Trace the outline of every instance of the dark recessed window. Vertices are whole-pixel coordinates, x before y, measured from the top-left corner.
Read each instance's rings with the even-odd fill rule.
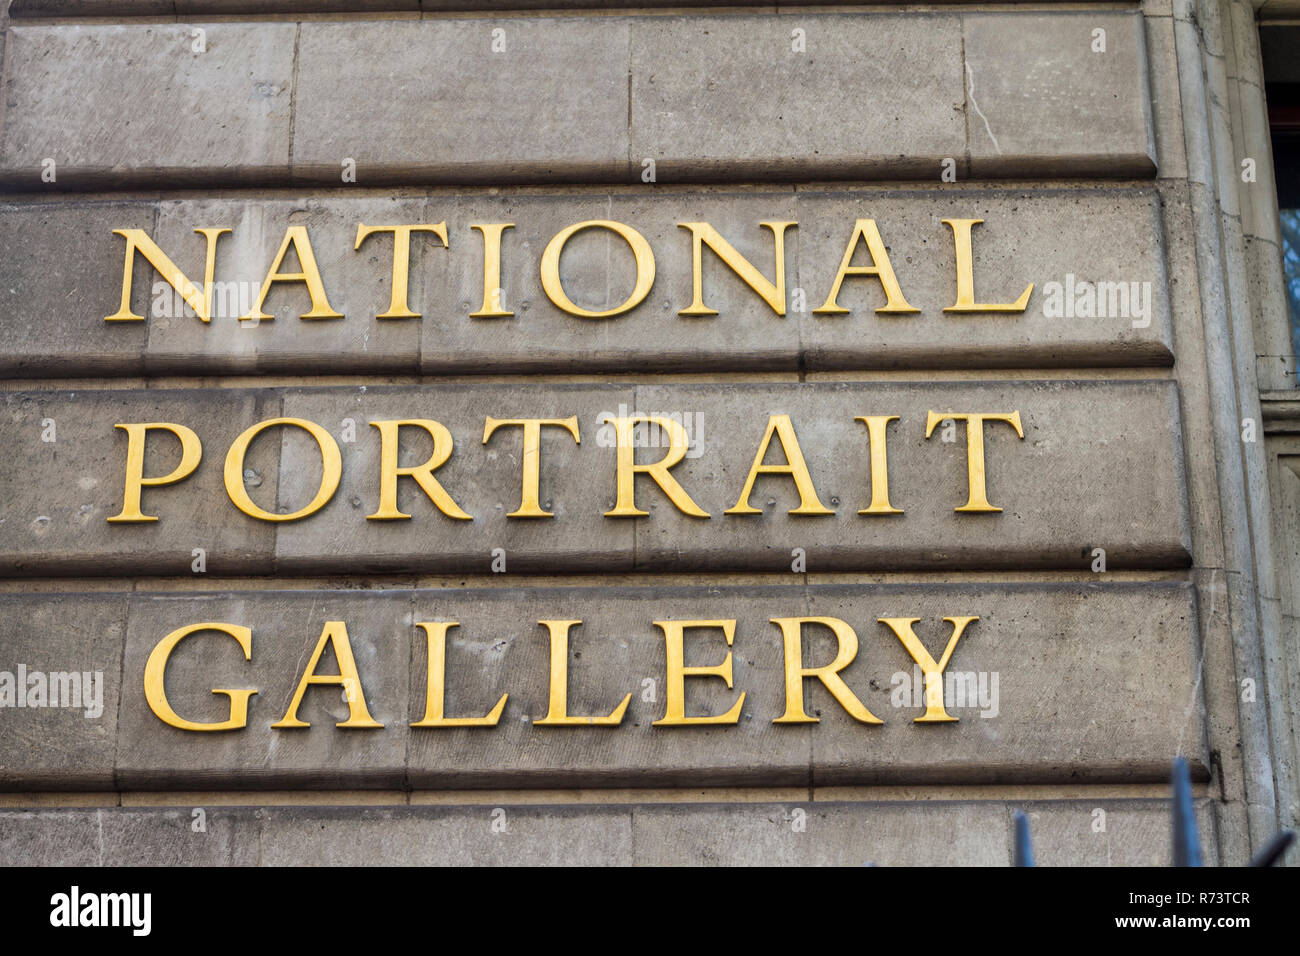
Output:
[[[1266,84],[1266,91],[1279,210],[1284,276],[1289,307],[1292,343],[1295,356],[1300,357],[1300,54],[1300,26],[1262,27],[1260,34]]]

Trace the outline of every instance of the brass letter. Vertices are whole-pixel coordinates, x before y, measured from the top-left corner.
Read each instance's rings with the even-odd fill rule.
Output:
[[[983,434],[983,422],[988,421],[1003,421],[1013,426],[1020,439],[1024,438],[1019,412],[1003,413],[940,413],[928,411],[925,438],[929,438],[935,426],[945,419],[962,420],[966,421],[968,476],[968,501],[954,510],[958,512],[1002,512],[1001,508],[992,506],[987,499],[986,486],[986,473]]]
[[[882,514],[903,514],[902,509],[896,509],[890,504],[888,486],[887,441],[888,422],[898,420],[899,416],[856,416],[855,420],[864,422],[868,429],[870,457],[870,482],[872,497],[868,508],[857,511],[859,515]]]
[[[886,305],[876,309],[876,313],[915,313],[921,311],[913,307],[905,300],[874,219],[858,219],[827,300],[821,307],[814,310],[814,314],[843,314],[850,310],[839,306],[837,300],[841,285],[847,275],[875,276],[879,279],[887,297]],[[865,241],[873,262],[872,266],[850,266],[860,237]]]
[[[955,247],[957,284],[957,300],[952,306],[944,308],[943,312],[973,313],[984,312],[1024,312],[1034,286],[1032,282],[1015,303],[996,304],[975,303],[974,297],[973,262],[971,232],[973,225],[983,223],[983,219],[946,219],[941,220],[952,228]]]
[[[227,634],[235,639],[243,651],[246,660],[251,660],[251,630],[246,627],[222,623],[199,623],[175,630],[163,638],[154,649],[147,660],[144,673],[144,693],[150,708],[161,721],[179,729],[195,731],[219,731],[240,729],[246,726],[249,697],[259,692],[255,689],[212,689],[213,694],[226,695],[230,701],[228,720],[204,723],[189,721],[179,716],[170,706],[165,693],[165,670],[170,655],[178,643],[190,634],[203,631],[215,631]]]
[[[116,234],[123,236],[127,241],[121,303],[117,313],[105,317],[105,321],[143,320],[144,316],[133,313],[130,308],[135,252],[139,251],[154,268],[186,302],[204,323],[210,322],[217,241],[221,235],[232,232],[229,228],[204,228],[193,230],[207,239],[204,286],[201,296],[193,284],[151,238],[140,229],[112,230]]]
[[[548,628],[550,639],[550,686],[548,712],[545,718],[533,721],[535,726],[616,726],[621,723],[631,697],[629,692],[611,714],[605,717],[569,716],[567,710],[568,643],[569,631],[574,625],[581,624],[581,620],[543,620],[538,623]]]
[[[322,633],[305,669],[284,719],[271,725],[272,728],[292,728],[309,727],[310,723],[298,720],[297,711],[308,685],[336,685],[343,686],[350,713],[348,719],[335,724],[340,728],[381,729],[383,725],[373,720],[368,710],[345,624],[341,621],[330,621],[325,623]],[[339,669],[338,675],[317,674],[316,669],[327,644],[332,646]]]
[[[803,679],[815,676],[854,719],[867,724],[879,724],[884,723],[868,710],[839,676],[839,672],[851,663],[858,651],[858,639],[853,629],[845,621],[830,617],[772,618],[782,631],[785,651],[786,708],[783,715],[775,719],[773,723],[817,723],[819,718],[807,715],[804,708]],[[805,623],[818,624],[831,628],[838,642],[837,656],[831,664],[816,668],[804,668],[802,662],[802,628]]]
[[[514,223],[492,223],[490,224],[471,224],[470,228],[480,231],[483,237],[484,253],[483,285],[484,291],[483,303],[478,311],[470,313],[471,318],[486,318],[511,317],[515,313],[503,309],[501,301],[502,286],[501,271],[501,240],[504,229],[514,228]]]
[[[523,429],[521,502],[519,508],[506,516],[512,518],[553,517],[553,513],[542,510],[540,506],[540,435],[543,425],[566,428],[577,444],[581,442],[577,417],[572,416],[566,419],[498,419],[487,417],[482,441],[485,445],[496,429],[503,426],[518,426]]]
[[[267,521],[282,522],[297,520],[316,512],[328,502],[336,490],[340,481],[342,468],[339,448],[332,436],[318,424],[298,418],[276,418],[257,423],[239,435],[228,451],[224,466],[224,483],[229,497],[239,510],[255,518]],[[283,425],[291,425],[305,429],[318,444],[322,459],[322,478],[316,497],[305,508],[290,514],[277,514],[266,511],[252,501],[244,485],[243,466],[248,448],[254,438],[265,429]]]
[[[683,425],[670,418],[642,415],[634,415],[626,417],[606,417],[603,421],[612,423],[616,429],[617,447],[616,505],[604,516],[648,516],[649,512],[637,509],[635,503],[635,474],[642,473],[649,475],[660,487],[679,510],[694,517],[709,518],[709,514],[700,509],[669,471],[683,459],[689,447],[689,437]],[[644,464],[635,464],[634,425],[639,422],[646,422],[667,430],[670,442],[669,450],[659,462]]]
[[[433,471],[445,464],[453,450],[453,439],[449,430],[439,422],[431,420],[380,420],[369,423],[380,430],[381,439],[380,506],[375,513],[367,516],[367,520],[408,519],[412,516],[397,509],[397,479],[404,476],[413,478],[440,511],[457,520],[473,520],[454,501],[449,494],[433,476]],[[398,468],[399,430],[404,425],[422,428],[432,437],[434,448],[430,458],[422,465]]]
[[[923,716],[915,718],[915,722],[954,722],[960,719],[947,714],[944,703],[943,672],[947,665],[958,641],[970,623],[979,619],[977,615],[964,617],[944,617],[943,620],[953,625],[953,631],[940,661],[936,663],[928,651],[914,633],[913,626],[921,618],[878,618],[880,622],[886,624],[900,640],[912,658],[922,669],[925,685],[926,710]]]
[[[820,502],[803,456],[789,415],[772,415],[736,505],[726,510],[725,514],[760,514],[761,510],[751,506],[749,501],[756,478],[760,474],[782,474],[791,476],[800,496],[800,505],[787,513],[794,515],[829,515],[835,513]],[[763,460],[767,452],[773,434],[777,434],[788,464],[763,465]]]
[[[410,725],[414,727],[458,727],[497,726],[509,694],[503,694],[495,706],[486,716],[479,718],[448,718],[444,717],[445,705],[445,659],[447,631],[451,628],[460,626],[458,622],[420,622],[416,624],[426,632],[427,652],[426,710],[423,719]]]
[[[420,318],[420,314],[410,310],[408,300],[408,282],[410,259],[410,239],[412,231],[432,232],[442,240],[445,249],[449,246],[445,221],[434,225],[412,225],[372,226],[358,225],[354,249],[359,249],[366,238],[377,232],[392,232],[394,236],[394,247],[390,305],[387,311],[377,315],[376,319],[401,318]]]
[[[299,316],[303,319],[344,318],[341,314],[334,312],[328,301],[305,225],[288,226],[283,242],[266,276],[256,301],[248,315],[241,317],[241,321],[250,320],[272,320],[273,316],[262,312],[261,308],[273,282],[304,282],[311,298],[312,310]],[[302,271],[294,273],[283,273],[278,271],[291,243],[294,248]]]
[[[125,471],[125,484],[122,512],[108,518],[107,522],[143,522],[160,520],[155,516],[144,515],[141,511],[142,487],[164,485],[179,481],[191,474],[200,462],[202,451],[200,440],[194,431],[183,425],[161,422],[115,424],[115,428],[124,430],[129,435]],[[173,471],[164,476],[147,478],[143,476],[145,446],[147,433],[151,429],[160,429],[172,432],[181,442],[181,461]]]
[[[786,279],[784,245],[784,235],[787,228],[798,223],[791,221],[764,221],[759,225],[772,231],[774,237],[775,257],[775,283],[768,281],[762,274],[707,222],[679,222],[678,227],[690,229],[692,236],[693,274],[693,299],[690,305],[677,314],[685,316],[699,316],[718,315],[717,310],[706,307],[702,300],[702,249],[705,244],[780,316],[786,315]]]
[[[620,222],[603,220],[589,220],[571,225],[554,236],[545,249],[540,264],[541,277],[544,290],[553,304],[569,314],[585,318],[607,318],[629,311],[644,299],[652,287],[655,275],[655,261],[650,245],[638,231]],[[564,246],[573,235],[589,228],[607,228],[625,239],[633,251],[636,267],[636,281],[633,291],[625,302],[615,308],[603,311],[592,311],[581,308],[572,302],[563,289],[559,272],[560,257]]]
[[[687,717],[684,713],[685,704],[684,678],[689,677],[715,676],[723,679],[729,689],[733,687],[733,671],[732,654],[730,649],[721,665],[684,667],[684,631],[688,628],[722,628],[728,648],[732,647],[736,621],[731,620],[679,620],[654,622],[664,633],[666,649],[666,700],[664,717],[653,722],[653,726],[674,726],[737,724],[746,694],[742,692],[730,710],[720,715]]]

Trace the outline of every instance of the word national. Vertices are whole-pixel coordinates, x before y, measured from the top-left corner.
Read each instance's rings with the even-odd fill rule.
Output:
[[[126,241],[121,301],[118,310],[104,318],[108,322],[145,320],[131,309],[135,255],[142,256],[203,323],[214,317],[239,314],[240,321],[256,323],[274,318],[262,309],[273,286],[300,285],[310,298],[311,308],[299,316],[304,320],[343,319],[329,302],[325,283],[305,225],[290,225],[247,312],[243,312],[247,281],[216,281],[218,240],[233,230],[227,227],[201,227],[193,230],[207,240],[202,287],[195,284],[147,233],[139,229],[112,230]],[[547,244],[539,261],[541,283],[549,302],[566,314],[587,319],[607,319],[629,312],[644,300],[654,285],[656,268],[653,248],[639,230],[614,220],[586,220],[561,229]],[[622,303],[610,308],[590,309],[573,301],[563,286],[560,263],[566,244],[577,234],[592,229],[606,230],[626,243],[635,258],[635,278],[632,291]],[[763,221],[758,224],[771,232],[774,246],[773,279],[769,279],[708,222],[680,222],[676,225],[689,232],[693,270],[692,301],[677,314],[704,317],[719,314],[705,303],[703,289],[703,251],[706,246],[778,316],[787,314],[785,236],[795,221]],[[885,242],[874,219],[857,219],[850,230],[840,265],[816,314],[836,315],[850,312],[837,301],[845,279],[867,278],[880,283],[887,301],[874,311],[884,314],[920,313],[906,297],[890,260]],[[435,238],[444,248],[451,249],[445,220],[436,224],[357,225],[354,249],[359,250],[373,235],[392,235],[391,297],[387,309],[375,315],[380,320],[419,319],[422,313],[412,310],[409,295],[412,241],[416,235]],[[971,230],[984,219],[942,219],[951,230],[955,261],[955,300],[942,311],[950,313],[1024,313],[1034,286],[1031,282],[1014,302],[980,302],[976,300]],[[507,299],[502,278],[502,237],[515,223],[468,223],[481,239],[483,303],[468,316],[477,319],[509,318],[515,314],[502,305]],[[860,246],[865,246],[871,264],[852,264]],[[282,271],[290,250],[298,261],[298,271]]]

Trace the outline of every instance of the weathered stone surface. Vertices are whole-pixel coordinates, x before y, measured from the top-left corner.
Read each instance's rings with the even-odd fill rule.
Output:
[[[452,18],[206,24],[206,51],[195,53],[189,24],[12,26],[0,187],[39,191],[43,159],[56,160],[59,188],[307,182],[380,186],[402,183],[695,182],[729,179],[938,179],[945,170],[982,176],[1150,176],[1155,170],[1140,14],[835,13],[799,15],[805,49],[795,50],[790,19],[771,16]],[[1099,23],[1108,31],[1107,54],[1091,53],[1089,30]],[[104,125],[124,112],[142,120]],[[582,63],[583,82],[571,78],[573,63]],[[168,90],[167,109],[158,107],[158,90]],[[1072,69],[1054,68],[1065,51]]]
[[[1126,800],[1122,801],[1084,801],[1031,802],[1021,808],[1029,818],[1035,853],[1035,864],[1041,866],[1169,866],[1172,862],[1172,814],[1169,801]],[[1218,839],[1213,822],[1213,801],[1195,800],[1204,865],[1227,865],[1219,859]]]
[[[44,160],[53,159],[58,180],[49,187],[60,189],[152,185],[158,182],[195,186],[263,179],[272,171],[282,178],[288,171],[294,27],[292,23],[206,24],[206,52],[194,52],[191,26],[166,24],[71,26],[10,26],[7,42],[6,106],[0,157],[0,175],[11,188],[41,190]]]
[[[189,825],[193,808],[121,808],[0,811],[0,856],[13,865],[132,865],[160,863],[297,866],[630,865],[1011,865],[1012,810],[1026,809],[1033,824],[1037,864],[1159,866],[1169,863],[1169,814],[1167,800],[1107,799],[1062,801],[868,802],[571,806],[305,807],[207,807],[207,833],[195,833]],[[1209,865],[1215,865],[1211,804],[1200,798],[1196,810]],[[1094,809],[1108,813],[1106,830],[1090,832]],[[796,810],[803,814],[801,831],[792,827]]]
[[[395,22],[303,23],[299,43],[293,164],[296,176],[340,184],[343,160],[355,159],[358,185],[433,177],[446,181],[585,180],[623,179],[627,165],[628,19],[495,19]],[[583,82],[574,82],[571,69],[581,63]],[[426,117],[421,122],[400,122],[403,117]]]
[[[632,813],[625,808],[575,808],[529,807],[511,808],[496,818],[505,821],[505,832],[493,831],[494,807],[434,808],[358,814],[331,809],[316,813],[279,815],[271,840],[262,845],[262,858],[266,865],[293,865],[290,861],[300,860],[311,865],[327,865],[346,856],[341,843],[358,835],[373,842],[381,859],[431,860],[441,858],[463,865],[519,865],[525,861],[538,865],[571,865],[585,859],[595,866],[631,863],[633,846]],[[304,828],[323,825],[327,840],[310,839],[306,846],[298,835]]]
[[[826,785],[872,783],[1028,783],[1163,780],[1172,756],[1186,755],[1200,777],[1207,775],[1196,654],[1196,618],[1191,589],[1183,585],[946,584],[942,585],[552,588],[388,591],[323,591],[37,596],[12,628],[20,649],[56,630],[69,667],[101,658],[125,641],[121,678],[108,664],[106,701],[119,707],[112,782],[123,789],[413,788],[422,789],[624,786]],[[837,617],[855,630],[859,650],[841,677],[880,724],[857,722],[815,679],[804,680],[805,709],[816,723],[773,723],[786,708],[782,632],[772,618]],[[52,722],[45,712],[17,709],[0,714],[18,742],[45,735],[43,755],[16,755],[2,778],[7,789],[108,785],[104,746],[87,741],[84,723]],[[654,622],[734,620],[731,689],[717,676],[684,678],[686,716],[724,715],[745,694],[735,724],[654,727],[668,712],[664,632]],[[235,639],[215,631],[192,634],[177,646],[166,669],[167,702],[182,718],[202,723],[228,719],[229,702],[210,688],[255,688],[245,729],[205,733],[169,727],[148,707],[141,684],[147,658],[166,634],[202,622],[221,622],[252,629],[251,660],[245,660]],[[308,687],[297,715],[308,728],[279,728],[327,621],[345,622],[366,710],[383,728],[336,727],[350,712],[338,685]],[[881,617],[916,617],[915,634],[938,660],[952,632],[941,618],[974,616],[947,663],[945,706],[955,723],[916,724],[925,709],[912,658]],[[420,622],[456,621],[447,638],[445,717],[481,717],[509,695],[495,727],[413,728],[427,708],[427,648]],[[542,620],[581,621],[568,632],[568,715],[605,717],[631,695],[619,726],[539,726],[549,709],[550,639]],[[728,649],[719,628],[695,628],[685,634],[686,667],[721,665]],[[834,661],[838,649],[830,630],[812,623],[803,626],[803,666],[818,667]],[[316,671],[340,673],[330,650]]]
[[[1101,800],[1097,801],[1029,801],[1011,806],[1001,802],[894,803],[773,805],[742,807],[688,807],[634,808],[633,823],[639,863],[650,865],[772,865],[999,866],[1011,864],[1013,809],[1027,809],[1031,814],[1036,864],[1047,866],[1109,865],[1154,866],[1169,864],[1169,814],[1167,800]],[[1093,810],[1099,805],[1113,815],[1107,831],[1082,838],[1079,831],[1087,833]],[[1210,801],[1202,800],[1197,802],[1198,819],[1207,847],[1213,828]],[[802,833],[792,828],[795,808],[805,811]]]
[[[112,860],[114,865],[150,867],[190,865],[215,866],[250,866],[259,864],[257,840],[259,818],[256,811],[229,813],[210,808],[180,807],[119,814],[112,810],[98,812],[96,833],[87,844],[100,853],[101,865]]]
[[[97,837],[101,811],[90,809],[68,810],[23,810],[0,812],[0,855],[12,865],[19,865],[19,860],[27,860],[31,866],[80,866],[101,865],[102,857]]]
[[[0,811],[0,856],[8,865],[55,866],[249,866],[260,862],[257,842],[261,818],[257,810],[192,807],[138,809],[134,808]],[[203,829],[195,829],[195,810],[202,812]]]
[[[4,596],[5,614],[0,617],[0,741],[0,780],[4,788],[53,789],[104,789],[111,786],[118,736],[117,730],[123,649],[126,635],[127,603],[125,596],[97,596],[9,594]]]
[[[143,369],[143,353],[148,330],[146,322],[105,322],[103,317],[116,312],[121,299],[124,243],[111,230],[134,228],[154,232],[156,204],[145,202],[88,203],[50,202],[0,206],[0,374],[18,375],[137,374]],[[144,262],[137,263],[131,308],[138,314],[148,315],[151,270]]]
[[[965,142],[961,64],[961,17],[946,14],[921,16],[819,16],[798,24],[805,32],[806,52],[792,49],[792,22],[784,18],[688,17],[636,20],[631,37],[631,159],[636,166],[653,158],[658,181],[666,183],[706,175],[770,177],[937,178],[942,157],[963,158]]]
[[[1182,103],[1179,87],[1177,54],[1174,40],[1173,18],[1169,16],[1146,16],[1145,31],[1151,89],[1153,122],[1157,149],[1157,164],[1161,178],[1169,179],[1185,178],[1187,174],[1187,158],[1181,110]]]
[[[1012,12],[963,17],[970,164],[972,176],[1080,175],[1089,170],[1115,176],[1149,176],[1154,173],[1156,156],[1147,75],[1148,66],[1142,15],[1138,12],[1089,12],[1041,13]]]
[[[802,557],[808,570],[1049,567],[1089,569],[1101,555],[1109,569],[1182,566],[1188,560],[1188,523],[1175,389],[1172,382],[1050,382],[867,384],[845,383],[516,387],[467,385],[195,391],[7,393],[4,432],[12,447],[33,449],[0,465],[6,484],[16,489],[0,527],[0,567],[14,574],[187,573],[193,548],[205,549],[208,571],[346,573],[368,570],[484,572],[499,558],[507,572],[655,569],[788,570]],[[241,430],[283,414],[317,423],[334,435],[343,462],[341,487],[318,512],[281,523],[246,516],[229,500],[221,475],[226,451]],[[648,517],[607,517],[615,502],[617,448],[609,416],[679,416],[694,446],[671,474],[709,518],[686,515],[646,475],[637,476],[635,506]],[[398,504],[409,520],[367,520],[379,510],[379,432],[370,421],[428,419],[446,426],[455,450],[434,476],[470,520],[444,515],[409,478],[400,478]],[[196,474],[172,486],[144,489],[144,500],[161,520],[145,524],[106,523],[121,508],[127,438],[115,423],[163,421],[195,429],[206,451]],[[321,481],[321,454],[304,429],[286,426],[260,433],[245,465],[245,484],[258,507],[284,516],[301,510],[315,497]],[[789,475],[758,475],[750,498],[759,514],[732,514],[769,420],[788,414],[822,506],[833,513],[792,515],[800,500]],[[544,429],[539,503],[553,518],[510,518],[522,496],[521,428],[503,428],[483,445],[485,418],[562,418],[577,417],[582,444],[558,427]],[[964,421],[924,431],[929,414],[1019,413],[1024,440],[1007,423],[989,422],[983,430],[988,499],[1001,513],[958,513],[968,496],[968,450]],[[890,503],[904,514],[859,515],[870,503],[867,429],[855,416],[896,415],[888,433]],[[161,477],[177,466],[177,441],[169,434],[153,433],[144,475]],[[405,426],[398,464],[406,468],[429,460],[433,442],[419,426]],[[665,432],[640,435],[639,461],[657,462],[667,454]],[[767,462],[782,462],[781,449],[768,447]],[[42,441],[52,420],[56,441]]]
[[[280,395],[274,391],[124,391],[6,392],[0,430],[15,452],[0,461],[0,484],[7,492],[0,524],[0,568],[4,573],[191,574],[200,557],[208,573],[253,574],[271,571],[275,528],[241,515],[226,499],[222,471],[224,451],[249,423],[278,416]],[[197,432],[206,452],[194,473],[173,488],[194,496],[189,501],[165,500],[166,488],[144,488],[142,513],[159,517],[156,522],[110,523],[107,519],[122,512],[128,435],[114,424],[162,421],[183,424]],[[256,501],[275,502],[278,454],[273,440],[255,442],[249,452],[244,482]],[[166,476],[181,464],[180,441],[169,433],[153,432],[146,444],[144,476]]]
[[[1156,193],[1145,189],[815,190],[720,190],[435,192],[404,197],[191,199],[130,203],[14,203],[0,208],[0,305],[0,371],[14,375],[70,375],[110,373],[393,372],[457,373],[682,370],[693,371],[963,367],[1158,365],[1172,362],[1168,298]],[[610,218],[639,230],[655,253],[655,283],[646,299],[624,315],[600,320],[569,315],[553,304],[542,288],[538,263],[552,237],[572,224]],[[143,228],[193,282],[201,282],[206,243],[194,228],[231,228],[217,245],[215,317],[205,325],[180,300],[140,254],[135,257],[133,309],[145,322],[104,322],[119,307],[124,240],[113,229]],[[631,294],[636,273],[627,242],[606,229],[575,234],[561,261],[562,286],[577,305],[594,310],[614,309]],[[717,316],[680,316],[692,301],[691,234],[678,223],[707,221],[770,281],[775,277],[773,235],[760,222],[793,221],[785,236],[787,314],[781,317],[711,251],[703,252],[703,301]],[[847,315],[814,314],[826,301],[858,218],[876,219],[904,295],[918,314],[877,314],[886,301],[879,281],[849,276],[837,296]],[[300,319],[310,301],[303,284],[273,286],[263,308],[276,319],[244,323],[289,226],[305,225],[330,305],[342,319]],[[957,298],[953,234],[942,218],[982,218],[973,232],[975,291],[980,302],[1011,302],[1032,282],[1028,308],[1023,313],[953,314],[942,311]],[[354,250],[358,225],[445,224],[450,248],[428,233],[411,236],[408,303],[420,318],[377,319],[391,304],[393,236],[375,234]],[[470,317],[483,306],[483,238],[470,224],[514,222],[502,237],[502,306],[511,317]],[[1094,318],[1072,308],[1087,283],[1123,284],[1123,299],[1102,291]]]

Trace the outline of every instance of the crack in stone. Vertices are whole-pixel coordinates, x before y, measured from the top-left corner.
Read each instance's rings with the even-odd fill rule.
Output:
[[[974,94],[974,77],[969,62],[965,62],[965,67],[968,80],[968,96],[971,107],[983,122],[987,133],[996,151],[1000,156],[1002,152],[996,136],[992,133],[989,121],[976,102]]]

